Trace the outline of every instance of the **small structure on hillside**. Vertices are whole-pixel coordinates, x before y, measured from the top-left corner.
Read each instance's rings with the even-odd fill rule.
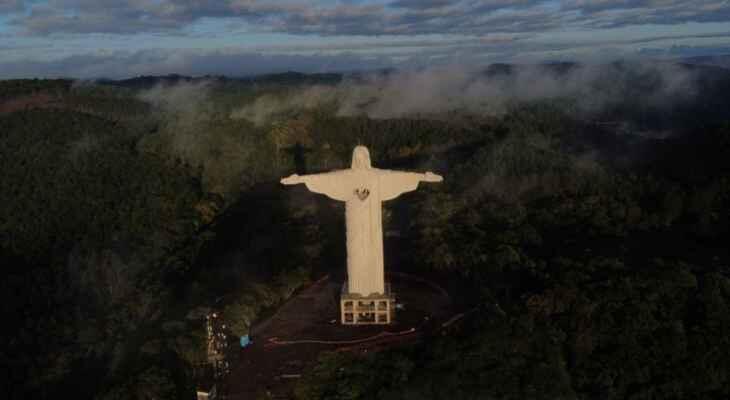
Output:
[[[310,191],[323,194],[334,200],[346,202],[347,270],[347,279],[342,288],[340,304],[342,324],[388,324],[393,321],[395,305],[395,297],[384,277],[382,214],[382,202],[394,199],[403,193],[415,190],[420,182],[442,182],[442,177],[431,172],[419,173],[385,170],[372,167],[368,148],[358,145],[353,152],[351,168],[324,173],[299,176],[295,174],[281,180],[281,184],[290,185],[304,183]]]
[[[206,339],[206,358],[204,362],[194,365],[193,372],[193,378],[195,382],[197,395],[197,400],[212,400],[217,398],[217,384],[222,379],[230,372],[229,365],[225,355],[228,347],[228,337],[226,333],[226,326],[217,311],[208,310],[205,315]]]

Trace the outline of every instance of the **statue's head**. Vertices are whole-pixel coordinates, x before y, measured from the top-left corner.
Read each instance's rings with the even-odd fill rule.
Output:
[[[359,145],[353,150],[352,163],[351,169],[366,169],[371,168],[371,162],[369,153],[368,149],[364,146]]]

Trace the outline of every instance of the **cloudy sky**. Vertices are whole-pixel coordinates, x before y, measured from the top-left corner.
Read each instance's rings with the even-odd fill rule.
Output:
[[[532,62],[566,60],[600,62],[623,58],[659,58],[730,53],[730,0],[578,0],[552,1],[500,0],[105,0],[0,0],[0,78],[55,76],[83,78],[106,77],[116,78],[150,74],[222,74],[236,76],[291,70],[317,72],[390,67],[417,67],[453,63],[480,65],[495,62]]]

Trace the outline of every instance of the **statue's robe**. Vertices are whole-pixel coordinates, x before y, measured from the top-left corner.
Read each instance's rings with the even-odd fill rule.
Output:
[[[376,293],[381,294],[385,293],[384,282],[383,241],[382,222],[382,202],[394,199],[403,193],[416,190],[424,175],[420,173],[393,171],[369,167],[365,168],[354,168],[319,174],[307,175],[300,177],[310,191],[323,194],[335,200],[346,202],[347,265],[348,281],[348,292],[365,296]]]

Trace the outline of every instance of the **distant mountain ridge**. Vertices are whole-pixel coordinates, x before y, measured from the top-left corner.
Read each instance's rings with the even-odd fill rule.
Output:
[[[699,56],[687,58],[682,59],[682,62],[689,64],[718,67],[730,69],[730,55],[713,55],[711,56]]]
[[[97,83],[123,87],[133,89],[143,89],[153,87],[159,85],[168,86],[183,83],[194,83],[208,81],[219,82],[223,83],[228,82],[236,82],[288,84],[305,84],[328,83],[337,83],[342,80],[344,75],[340,73],[316,73],[310,74],[292,71],[280,73],[276,73],[246,77],[230,77],[218,75],[189,76],[176,74],[162,75],[163,76],[148,75],[119,80],[105,79],[96,80]]]
[[[374,75],[383,77],[399,72],[395,67],[368,71],[307,73],[292,71],[251,76],[239,77],[216,75],[193,76],[176,74],[160,75],[146,75],[123,79],[109,79],[103,78],[94,81],[97,83],[133,89],[145,89],[160,85],[167,86],[182,83],[192,83],[210,81],[223,83],[227,82],[271,84],[336,84],[347,78],[355,80]],[[656,60],[652,62],[659,63],[681,65],[689,67],[705,67],[730,69],[730,55],[720,55],[718,56],[701,56],[668,60]],[[482,68],[482,74],[488,77],[504,75],[509,75],[519,70],[534,65],[503,63],[493,63]],[[544,62],[536,65],[556,74],[561,75],[585,65],[579,62],[565,61]],[[634,63],[625,61],[616,61],[604,64],[622,68],[629,68]]]

